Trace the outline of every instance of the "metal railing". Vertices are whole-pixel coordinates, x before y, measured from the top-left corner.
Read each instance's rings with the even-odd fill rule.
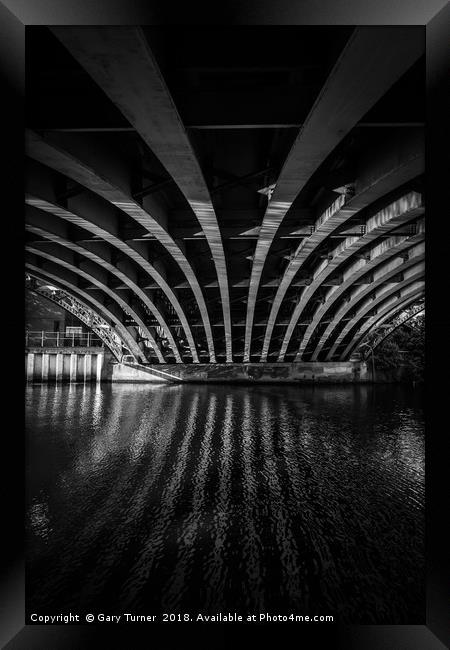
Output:
[[[104,347],[104,341],[98,336],[92,332],[66,334],[62,332],[36,331],[25,331],[25,347],[45,347],[49,348],[54,347]]]
[[[36,293],[43,296],[57,304],[67,311],[73,314],[93,331],[94,335],[102,341],[111,351],[117,360],[120,361],[123,354],[123,349],[127,349],[123,342],[117,334],[113,332],[108,323],[99,315],[77,298],[61,289],[55,288],[51,289],[44,285],[39,284],[39,280],[35,279],[30,276],[29,288]],[[49,334],[58,334],[51,331]]]

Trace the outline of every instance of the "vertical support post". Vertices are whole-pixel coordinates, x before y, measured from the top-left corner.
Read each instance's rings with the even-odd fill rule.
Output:
[[[56,334],[56,347],[59,347],[60,342],[59,341],[59,331],[57,331]]]
[[[101,380],[101,377],[103,361],[103,354],[97,354],[96,375],[96,381],[98,384]]]
[[[74,332],[72,332],[72,347],[74,347],[74,339],[75,337]]]
[[[91,334],[92,333],[88,332],[87,337],[87,347],[90,347]]]
[[[41,334],[41,347],[44,347],[44,331],[42,331]]]
[[[84,381],[90,381],[91,377],[91,373],[92,355],[90,354],[85,354],[84,357]]]
[[[77,354],[71,353],[70,358],[70,372],[69,376],[70,382],[74,382],[76,381],[77,369]]]
[[[57,353],[56,358],[55,375],[56,381],[60,381],[62,380],[63,368],[63,354],[61,353]]]
[[[28,353],[27,356],[26,373],[26,377],[27,381],[32,381],[33,379],[34,365],[34,353]]]
[[[28,331],[26,331],[25,338],[25,344],[26,348],[28,346],[28,342],[29,336]]]
[[[42,379],[43,383],[48,381],[49,367],[49,354],[47,353],[43,353],[42,356]]]

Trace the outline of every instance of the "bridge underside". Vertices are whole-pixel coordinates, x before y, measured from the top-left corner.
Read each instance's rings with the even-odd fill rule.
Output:
[[[423,307],[425,234],[424,173],[424,37],[421,28],[267,27],[160,27],[27,27],[26,238],[27,286],[73,313],[98,334],[117,359],[130,354],[138,364],[251,364],[316,364],[348,363],[370,333],[402,321],[403,313]]]

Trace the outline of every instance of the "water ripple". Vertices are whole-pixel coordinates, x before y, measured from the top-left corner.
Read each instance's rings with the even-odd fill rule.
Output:
[[[424,449],[423,418],[417,393],[400,387],[366,386],[309,387],[270,386],[67,386],[35,385],[26,388],[27,436],[27,525],[28,535],[27,598],[34,611],[97,610],[159,612],[282,611],[332,613],[341,622],[398,624],[421,620],[424,606]]]

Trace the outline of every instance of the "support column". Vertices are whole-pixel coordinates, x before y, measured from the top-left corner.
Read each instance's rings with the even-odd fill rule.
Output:
[[[57,353],[56,355],[55,376],[56,381],[60,381],[62,380],[63,368],[63,354],[61,353]]]
[[[29,353],[27,354],[26,363],[26,380],[28,381],[32,381],[33,379],[34,365],[34,353]]]
[[[84,381],[86,382],[91,380],[92,355],[90,354],[85,354],[84,357],[84,367],[83,371],[84,377]]]
[[[70,382],[75,382],[77,377],[77,355],[73,353],[71,353],[70,358],[70,371],[69,376]]]
[[[42,356],[42,381],[44,382],[48,382],[49,366],[49,354],[47,353],[43,353]]]
[[[97,356],[96,373],[96,379],[97,383],[101,381],[101,376],[103,361],[103,354],[99,354],[95,356]]]

